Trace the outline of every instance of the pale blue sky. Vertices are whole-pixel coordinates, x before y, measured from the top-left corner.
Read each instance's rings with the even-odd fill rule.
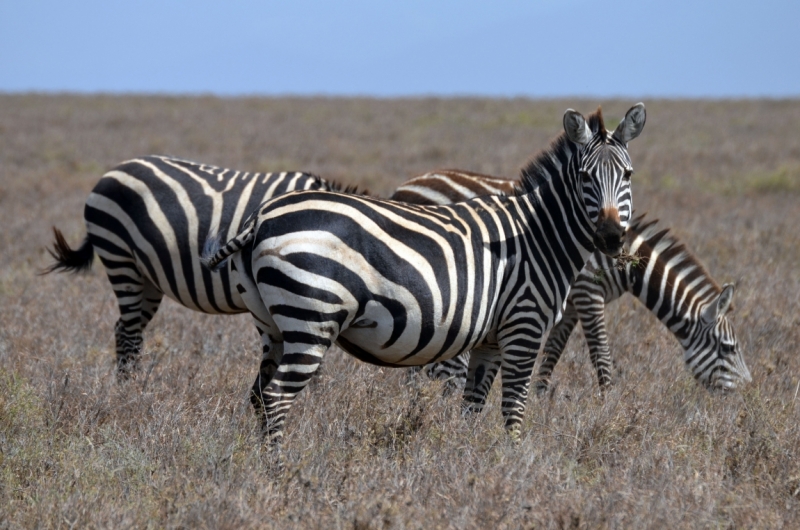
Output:
[[[287,2],[244,0],[179,2],[171,0],[115,1],[0,0],[0,92],[35,91],[173,93],[413,96],[426,95],[656,97],[800,97],[800,0],[688,1],[485,0],[406,1],[352,0],[330,1],[292,0]]]

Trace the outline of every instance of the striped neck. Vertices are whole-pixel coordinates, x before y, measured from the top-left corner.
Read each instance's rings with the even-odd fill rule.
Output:
[[[549,148],[536,155],[521,171],[521,177],[515,189],[515,194],[529,196],[534,204],[540,204],[549,212],[559,212],[563,209],[563,219],[551,216],[550,220],[556,225],[556,234],[548,233],[549,239],[560,240],[571,239],[573,244],[571,248],[582,253],[587,253],[580,261],[579,271],[590,254],[596,250],[593,241],[594,226],[582,201],[579,186],[578,170],[581,162],[581,150],[579,146],[568,139],[562,134],[554,140]],[[573,263],[578,263],[575,255],[570,251]]]
[[[633,221],[628,230],[629,253],[637,256],[637,260],[628,264],[627,269],[631,292],[641,300],[673,333],[685,349],[689,346],[693,333],[701,317],[702,308],[719,295],[722,290],[693,254],[666,229],[658,230],[655,220],[645,222],[642,215]]]

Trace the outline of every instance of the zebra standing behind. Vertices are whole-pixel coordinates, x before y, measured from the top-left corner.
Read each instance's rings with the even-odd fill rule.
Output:
[[[78,250],[71,249],[60,231],[54,227],[55,243],[50,253],[57,261],[45,273],[57,270],[80,272],[91,268],[95,251],[99,255],[118,301],[120,316],[115,326],[117,366],[121,377],[127,376],[135,367],[142,345],[142,333],[158,309],[165,294],[187,308],[210,314],[234,314],[248,311],[238,291],[232,288],[227,268],[214,275],[200,265],[199,256],[207,235],[224,226],[223,237],[233,237],[241,228],[243,218],[263,201],[280,194],[297,190],[339,190],[338,186],[311,174],[295,172],[269,173],[252,173],[226,169],[164,156],[147,156],[122,163],[104,175],[87,198],[84,213],[87,235]]]
[[[659,230],[655,221],[646,221],[642,215],[631,222],[626,233],[626,249],[634,258],[621,264],[599,252],[592,254],[571,289],[562,319],[552,329],[544,347],[544,357],[539,368],[535,385],[537,395],[547,390],[552,373],[576,324],[580,319],[600,387],[604,388],[612,383],[611,370],[612,364],[606,331],[604,310],[607,304],[630,292],[658,317],[676,337],[684,349],[684,361],[696,379],[709,388],[733,389],[741,382],[750,382],[752,378],[739,348],[734,329],[726,316],[734,291],[733,284],[719,286],[691,252],[666,230]],[[419,204],[449,204],[488,194],[512,194],[517,181],[458,170],[443,170],[424,174],[409,180],[396,190],[390,199]],[[447,381],[449,389],[465,386],[469,356],[465,355],[426,366],[425,371],[432,378]]]
[[[632,107],[612,134],[606,131],[600,112],[586,119],[570,108],[564,115],[564,133],[539,156],[513,196],[488,196],[448,206],[420,206],[338,193],[300,192],[280,196],[259,207],[242,231],[219,250],[213,240],[205,254],[207,267],[213,269],[232,256],[245,303],[258,322],[265,353],[253,388],[252,401],[261,414],[264,433],[272,442],[282,439],[284,419],[294,399],[315,373],[326,351],[335,342],[362,361],[387,366],[421,365],[472,351],[464,396],[468,410],[481,411],[498,370],[502,372],[502,413],[511,439],[518,439],[534,363],[543,337],[560,317],[572,282],[596,248],[614,257],[622,250],[624,231],[631,213],[631,164],[626,145],[643,130],[646,115],[643,103]]]

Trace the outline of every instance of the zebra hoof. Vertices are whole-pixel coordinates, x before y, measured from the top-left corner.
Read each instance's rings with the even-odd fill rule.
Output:
[[[521,431],[519,425],[515,425],[507,429],[508,436],[510,441],[513,446],[519,446],[521,443]]]
[[[136,365],[127,361],[126,363],[118,363],[117,366],[116,375],[117,383],[120,384],[130,381],[134,379],[137,372]]]

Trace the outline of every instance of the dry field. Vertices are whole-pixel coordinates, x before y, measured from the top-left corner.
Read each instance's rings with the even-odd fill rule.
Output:
[[[322,373],[298,400],[289,417],[283,468],[260,446],[247,394],[258,367],[257,337],[246,316],[214,317],[197,314],[166,300],[147,333],[143,372],[134,382],[115,383],[112,327],[118,311],[100,264],[86,276],[35,275],[49,260],[50,225],[60,226],[74,246],[83,236],[83,201],[104,170],[125,159],[142,154],[162,153],[248,170],[307,170],[385,195],[406,178],[428,169],[455,167],[509,176],[561,129],[561,113],[570,106],[589,114],[599,101],[497,100],[246,99],[0,95],[0,528],[231,528],[260,526],[270,528],[799,528],[800,516],[800,101],[649,101],[645,132],[629,146],[634,165],[634,204],[675,229],[720,281],[737,282],[733,320],[755,381],[731,394],[712,394],[697,385],[683,365],[679,343],[644,309],[628,297],[611,306],[609,335],[620,372],[616,386],[601,398],[578,332],[554,375],[554,389],[547,398],[530,400],[520,448],[511,447],[503,433],[496,390],[484,415],[472,421],[459,417],[459,397],[441,398],[439,382],[409,388],[401,371],[368,366],[336,352],[328,355]],[[604,101],[610,127],[635,101]]]

